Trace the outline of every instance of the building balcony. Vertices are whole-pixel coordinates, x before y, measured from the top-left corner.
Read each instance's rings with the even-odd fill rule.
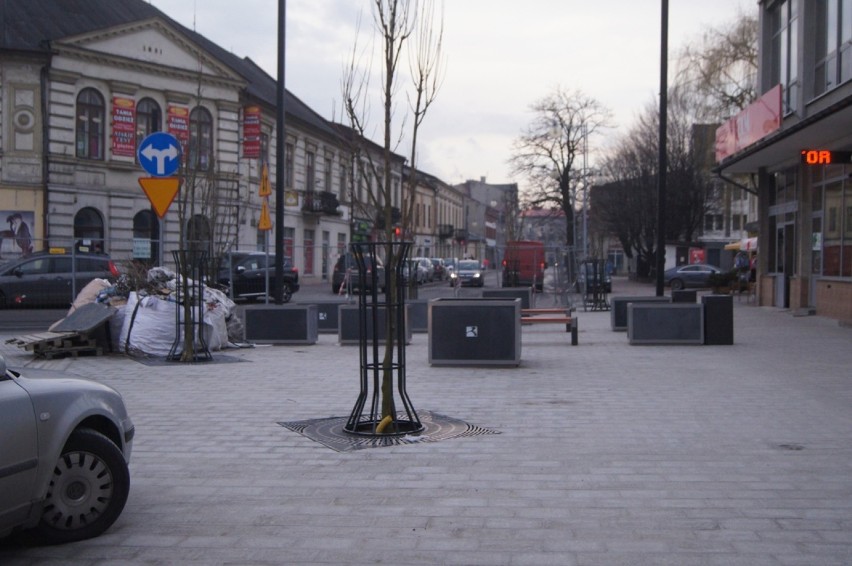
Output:
[[[305,193],[301,209],[304,213],[323,215],[333,215],[337,216],[341,214],[339,208],[340,204],[335,194],[330,192],[309,192]]]
[[[443,239],[451,238],[454,233],[454,229],[453,225],[443,224],[437,224],[437,234],[438,238]]]

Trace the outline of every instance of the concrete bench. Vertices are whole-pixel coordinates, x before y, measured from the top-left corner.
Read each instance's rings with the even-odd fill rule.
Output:
[[[613,331],[622,331],[627,330],[628,324],[627,305],[642,302],[659,302],[670,303],[670,298],[665,296],[661,297],[647,295],[649,296],[615,296],[610,298],[611,308],[611,327]]]
[[[316,305],[310,305],[288,304],[289,305],[250,305],[245,307],[243,313],[245,324],[245,339],[250,342],[272,344],[316,344],[318,337],[318,318]]]
[[[628,312],[628,326],[627,331],[630,344],[704,344],[704,308],[703,304],[638,302],[629,304],[627,308]]]

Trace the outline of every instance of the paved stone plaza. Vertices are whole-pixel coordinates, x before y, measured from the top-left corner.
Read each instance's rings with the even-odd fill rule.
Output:
[[[212,364],[147,364],[117,355],[46,361],[6,344],[1,348],[11,366],[58,368],[107,383],[123,393],[137,428],[131,467],[131,494],[122,516],[106,534],[91,541],[55,547],[24,547],[0,542],[0,565],[78,565],[133,564],[228,565],[314,564],[627,565],[847,565],[852,563],[852,329],[822,317],[801,317],[735,299],[735,346],[629,346],[625,332],[611,332],[609,312],[579,312],[579,346],[572,347],[562,325],[524,327],[522,363],[519,368],[429,367],[427,334],[416,334],[407,351],[409,392],[417,410],[445,415],[497,433],[342,452],[331,449],[277,423],[349,415],[358,391],[358,350],[325,334],[312,346],[272,346],[222,352]]]

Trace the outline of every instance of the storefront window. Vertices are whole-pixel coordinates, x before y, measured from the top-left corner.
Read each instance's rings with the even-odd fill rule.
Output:
[[[822,218],[818,217],[815,217],[812,222],[812,268],[811,272],[816,275],[821,274],[822,270]]]
[[[847,178],[849,171],[840,166],[830,169],[825,167],[825,178],[829,179],[823,184],[814,184],[813,189],[814,197],[812,237],[814,259],[813,273],[830,277],[852,277],[852,182]]]

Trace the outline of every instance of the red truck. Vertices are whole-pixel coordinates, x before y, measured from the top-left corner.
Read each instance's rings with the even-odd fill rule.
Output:
[[[544,244],[539,241],[508,241],[502,264],[503,270],[502,287],[518,287],[522,286],[534,287],[541,292],[543,286],[544,270],[546,266]]]

